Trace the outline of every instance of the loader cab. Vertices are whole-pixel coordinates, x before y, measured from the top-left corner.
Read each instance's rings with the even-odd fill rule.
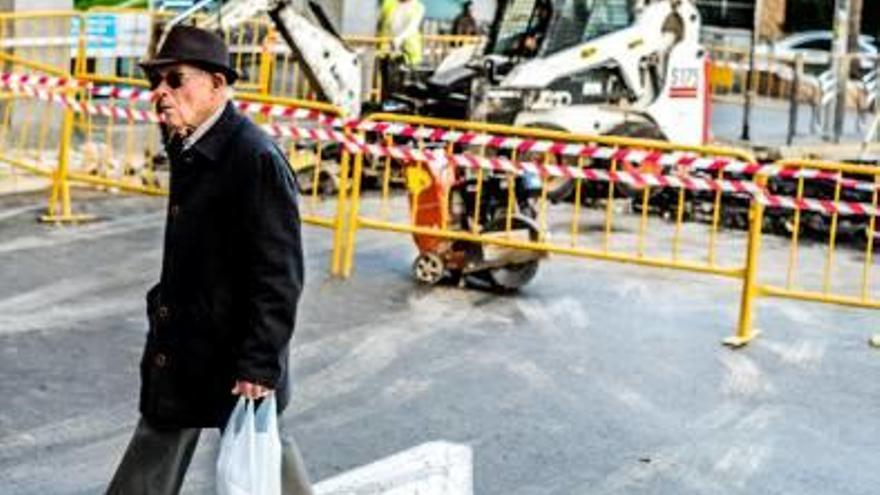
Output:
[[[520,60],[549,55],[629,26],[633,21],[634,0],[501,0],[499,4],[490,34],[485,54],[506,56]]]
[[[499,4],[491,30],[489,42],[485,54],[490,55],[500,55],[515,58],[530,58],[537,54],[547,35],[553,18],[554,10],[553,0],[502,0]]]

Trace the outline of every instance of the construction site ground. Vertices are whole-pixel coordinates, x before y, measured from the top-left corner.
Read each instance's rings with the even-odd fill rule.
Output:
[[[719,345],[735,329],[740,283],[708,276],[556,256],[543,261],[536,279],[518,293],[505,296],[449,285],[423,289],[409,275],[415,248],[408,236],[366,231],[359,233],[355,274],[348,280],[329,279],[327,271],[331,237],[327,230],[305,227],[308,277],[292,351],[294,401],[282,420],[297,439],[316,482],[430,441],[444,440],[469,446],[473,452],[474,493],[481,495],[680,494],[871,494],[880,483],[880,354],[865,343],[880,327],[877,312],[777,300],[760,300],[756,317],[763,334],[748,347],[735,351]],[[77,211],[97,214],[98,222],[61,228],[35,222],[46,204],[43,192],[0,196],[0,492],[9,495],[81,495],[102,493],[137,422],[138,364],[146,330],[143,293],[159,276],[165,200],[76,191]],[[183,493],[213,494],[213,463],[219,435],[212,431],[203,437]],[[773,237],[765,243],[771,259],[784,259],[788,245]],[[745,233],[725,230],[721,244],[740,251]],[[843,249],[838,264],[858,266],[861,254]]]

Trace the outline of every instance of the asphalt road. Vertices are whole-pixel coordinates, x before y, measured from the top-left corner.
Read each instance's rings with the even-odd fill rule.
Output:
[[[501,296],[456,287],[418,288],[408,274],[414,248],[405,235],[361,233],[355,276],[346,281],[328,279],[329,232],[310,227],[305,230],[309,277],[293,348],[295,399],[283,422],[296,435],[315,481],[430,441],[447,440],[473,448],[475,493],[480,495],[589,494],[873,494],[880,485],[880,354],[864,345],[868,335],[880,329],[878,313],[782,301],[762,301],[757,318],[765,333],[748,348],[733,352],[718,343],[733,331],[738,305],[737,283],[711,277],[560,257],[543,262],[536,280],[517,295]],[[143,293],[158,276],[164,201],[141,198],[100,198],[80,205],[104,218],[87,226],[59,228],[34,223],[42,197],[0,197],[0,492],[7,495],[99,494],[112,474],[136,422],[137,366],[145,331]],[[210,494],[217,434],[205,434],[183,492]]]

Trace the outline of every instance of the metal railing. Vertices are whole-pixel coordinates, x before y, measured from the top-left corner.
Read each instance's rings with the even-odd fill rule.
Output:
[[[761,173],[758,180],[770,187],[752,202],[747,270],[744,286],[740,329],[733,342],[743,344],[758,335],[752,324],[754,306],[760,297],[770,297],[847,306],[868,309],[880,309],[880,294],[872,276],[875,269],[875,248],[877,240],[878,191],[880,187],[880,167],[857,164],[833,163],[809,160],[783,160]],[[768,231],[775,231],[787,237],[788,255],[784,259],[762,249],[763,238]],[[863,256],[862,262],[842,264],[840,260],[851,257],[855,251]]]
[[[650,140],[576,135],[560,132],[387,114],[374,115],[360,126],[363,145],[355,160],[343,273],[346,277],[353,269],[357,232],[363,228],[445,240],[447,248],[455,241],[672,269],[744,279],[748,270],[744,254],[718,235],[727,226],[721,219],[729,211],[747,225],[748,200],[741,195],[755,188],[750,183],[732,178],[722,163],[741,168],[755,161],[748,153],[731,149],[683,146]],[[426,166],[436,167],[435,174],[454,173],[473,184],[476,196],[472,204],[483,205],[484,184],[491,180],[502,186],[504,197],[495,203],[494,225],[486,225],[479,205],[463,219],[461,212],[427,224],[420,219],[418,195]],[[515,218],[522,218],[523,206],[517,198],[515,180],[525,175],[538,182],[531,214],[535,226],[531,236],[524,238]],[[571,181],[569,201],[553,200],[564,181]],[[451,198],[440,209],[456,209]],[[365,191],[365,183],[370,182],[379,192]],[[395,187],[394,179],[407,184],[407,188]],[[635,216],[620,213],[630,208],[639,214]],[[699,217],[700,223],[687,221]]]
[[[748,87],[748,50],[709,46],[711,60],[710,85],[713,98],[718,101],[739,103],[748,91],[761,98],[763,104],[772,105],[774,101],[783,105],[787,100],[790,112],[788,145],[798,133],[797,107],[802,104],[810,105],[811,115],[808,131],[826,138],[830,136],[838,88],[836,78],[830,69],[830,59],[816,59],[799,54],[788,56],[760,53],[755,55],[755,76],[752,81],[752,88]],[[847,107],[854,115],[854,130],[861,134],[868,120],[878,115],[876,102],[877,92],[876,76],[879,61],[877,56],[866,54],[848,54],[843,61],[844,66],[850,67],[851,78],[846,91]]]

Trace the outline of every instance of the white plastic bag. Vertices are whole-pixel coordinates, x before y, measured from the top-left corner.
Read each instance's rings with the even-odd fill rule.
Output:
[[[281,448],[277,425],[276,403],[274,394],[269,394],[255,412],[253,401],[241,397],[231,415],[223,434],[217,464],[217,495],[281,495]]]

